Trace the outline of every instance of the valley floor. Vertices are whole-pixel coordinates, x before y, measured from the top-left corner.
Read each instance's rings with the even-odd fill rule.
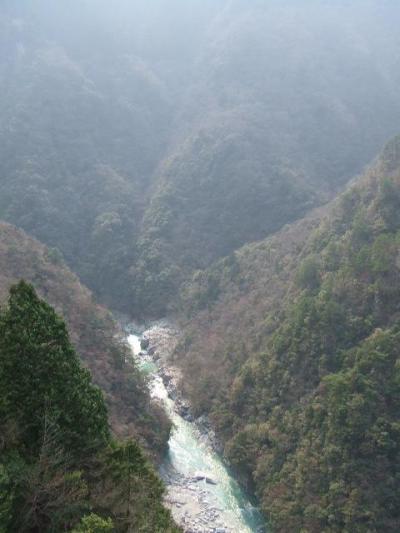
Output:
[[[173,328],[164,324],[161,326],[157,325],[144,332],[134,328],[128,338],[133,353],[143,370],[148,374],[152,397],[161,402],[174,424],[174,430],[169,443],[169,452],[161,468],[161,474],[167,486],[166,505],[170,508],[177,523],[188,533],[253,533],[263,531],[263,518],[234,480],[212,446],[212,435],[193,421],[189,407],[181,397],[177,388],[177,375],[179,371],[168,367],[168,358],[175,346],[177,335]],[[143,351],[140,346],[141,339],[147,339],[142,345],[147,347]]]

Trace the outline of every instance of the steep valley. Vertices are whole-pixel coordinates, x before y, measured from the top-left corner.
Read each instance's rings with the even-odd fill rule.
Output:
[[[104,391],[114,432],[121,437],[135,437],[144,445],[153,457],[160,456],[165,449],[170,427],[167,420],[156,406],[152,407],[144,379],[130,362],[129,352],[123,341],[123,336],[110,312],[95,302],[91,293],[65,265],[57,252],[46,247],[22,231],[6,223],[0,223],[0,300],[2,305],[6,304],[10,287],[21,279],[33,284],[41,297],[54,306],[57,312],[66,320],[71,336],[71,340],[84,363],[90,370],[95,382]]]
[[[137,315],[159,317],[173,309],[178,288],[195,270],[205,268],[248,242],[259,240],[306,214],[311,208],[325,203],[378,152],[389,137],[397,134],[400,119],[399,76],[396,61],[400,44],[396,25],[386,23],[399,17],[398,6],[388,2],[378,11],[367,2],[299,5],[294,1],[248,4],[242,1],[194,2],[154,0],[147,6],[120,1],[120,8],[110,16],[105,1],[86,0],[84,9],[62,1],[49,8],[46,0],[30,1],[6,2],[0,10],[1,46],[5,52],[0,58],[1,103],[0,107],[1,177],[0,217],[22,228],[51,247],[58,247],[67,263],[106,305]]]
[[[400,62],[400,3],[389,0],[312,0],[136,0],[58,0],[3,0],[0,11],[0,533],[251,533],[265,530],[272,533],[397,533],[400,529]],[[179,334],[170,335],[169,324],[175,324]]]
[[[181,322],[185,334],[173,360],[183,368],[182,385],[198,413],[207,413],[217,434],[225,442],[224,455],[245,484],[254,488],[276,531],[370,531],[395,531],[399,519],[396,502],[398,498],[397,470],[399,451],[397,411],[399,398],[398,379],[398,296],[400,284],[398,260],[400,177],[400,138],[395,138],[372,167],[331,205],[262,242],[246,246],[202,273],[198,273],[183,291]]]
[[[175,375],[177,369],[172,367],[169,356],[180,333],[164,322],[152,325],[148,330],[134,325],[128,326],[128,340],[135,358],[139,365],[149,376],[152,397],[158,399],[172,420],[174,428],[169,441],[169,448],[159,471],[167,486],[166,502],[178,524],[186,531],[197,532],[216,532],[234,533],[238,531],[245,533],[260,533],[265,531],[263,517],[250,501],[249,496],[240,488],[213,445],[210,433],[195,422],[190,414],[190,407],[183,403],[180,392],[176,387]],[[143,344],[148,345],[146,349],[141,348]]]

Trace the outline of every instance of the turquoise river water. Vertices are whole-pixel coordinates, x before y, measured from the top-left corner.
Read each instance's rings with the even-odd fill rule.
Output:
[[[174,408],[175,402],[170,398],[158,371],[158,367],[150,357],[141,354],[140,343],[140,336],[131,334],[127,338],[135,358],[144,372],[149,375],[149,382],[152,396],[161,402],[173,423],[174,429],[170,437],[168,454],[161,469],[161,474],[166,483],[168,493],[176,491],[183,497],[184,504],[179,503],[178,515],[173,512],[174,516],[182,517],[183,510],[185,510],[188,527],[184,530],[204,532],[215,531],[227,533],[257,533],[265,531],[262,526],[263,522],[262,516],[252,504],[245,493],[231,475],[219,456],[212,448],[206,438],[200,433],[195,424],[186,420],[179,415]],[[215,518],[215,524],[209,522],[204,525],[196,517],[198,503],[195,501],[199,494],[201,489],[203,498],[209,508],[218,509],[218,520]],[[216,485],[203,482],[201,487],[190,488],[192,485],[182,481],[182,488],[174,479],[191,480],[198,472],[205,473],[214,481]],[[193,504],[187,499],[194,498]],[[196,529],[192,528],[194,521]],[[174,506],[173,499],[170,506]]]

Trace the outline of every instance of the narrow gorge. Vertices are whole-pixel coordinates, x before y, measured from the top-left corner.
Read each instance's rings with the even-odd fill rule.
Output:
[[[0,1],[0,441],[0,533],[399,533],[400,520],[400,1],[390,0],[21,0]]]
[[[142,370],[147,376],[152,398],[161,403],[173,424],[173,429],[168,445],[168,452],[160,468],[160,473],[167,487],[166,504],[171,510],[176,521],[188,533],[266,533],[263,518],[248,496],[239,486],[213,445],[213,435],[200,420],[196,421],[190,414],[190,408],[180,396],[176,383],[178,369],[169,366],[169,356],[176,342],[177,332],[164,321],[147,329],[136,325],[129,325],[127,337],[133,356]]]

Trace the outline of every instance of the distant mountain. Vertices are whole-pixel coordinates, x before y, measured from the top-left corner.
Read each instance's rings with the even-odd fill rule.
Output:
[[[180,0],[131,3],[123,0],[111,11],[108,2],[28,2],[4,2],[0,10],[0,91],[0,216],[61,251],[68,265],[110,306],[146,316],[160,316],[172,307],[179,285],[196,269],[203,268],[248,242],[262,239],[329,199],[374,156],[384,142],[397,131],[400,115],[398,51],[400,47],[397,25],[399,6],[391,2],[313,2],[190,2]]]
[[[144,307],[157,310],[158,303],[168,302],[186,274],[198,268],[203,268],[246,243],[261,239],[331,198],[349,178],[359,172],[375,155],[388,138],[398,132],[400,104],[396,88],[400,75],[399,64],[387,55],[388,47],[399,52],[400,42],[396,31],[387,18],[393,9],[400,14],[393,4],[377,9],[368,3],[274,2],[233,2],[208,25],[207,38],[196,59],[196,66],[176,121],[176,138],[158,169],[159,178],[144,218],[138,246],[140,260],[135,263],[137,299],[142,295]]]
[[[104,308],[95,303],[89,290],[81,285],[77,277],[69,270],[56,250],[48,248],[18,229],[6,223],[0,223],[0,300],[3,305],[7,301],[9,288],[21,278],[33,284],[42,298],[54,306],[57,312],[66,320],[73,344],[85,365],[89,368],[94,381],[103,391],[108,409],[112,430],[120,437],[134,437],[145,447],[151,456],[155,457],[163,454],[168,439],[170,426],[161,408],[151,403],[144,379],[133,364],[127,346],[122,342],[121,335],[109,312]]]
[[[46,25],[46,16],[39,20],[25,7],[11,8],[21,12],[19,17],[0,13],[0,46],[5,52],[0,59],[0,83],[3,96],[0,106],[1,125],[0,130],[1,145],[0,168],[2,191],[0,205],[1,216],[15,223],[48,244],[59,248],[70,265],[105,299],[107,294],[112,294],[115,301],[123,301],[124,290],[121,280],[134,258],[133,247],[150,175],[161,154],[170,107],[162,89],[162,84],[144,61],[122,50],[113,58],[112,51],[101,47],[101,41],[88,50],[81,31],[67,35],[61,30],[62,20],[54,21],[60,32]],[[96,39],[106,39],[101,32]]]
[[[398,531],[400,524],[399,503],[400,426],[399,323],[400,271],[399,256],[400,222],[400,141],[400,136],[389,143],[375,164],[333,203],[260,243],[248,245],[195,276],[183,291],[181,316],[185,334],[174,358],[184,371],[183,386],[198,413],[207,413],[223,444],[226,457],[245,482],[254,488],[275,531]]]

